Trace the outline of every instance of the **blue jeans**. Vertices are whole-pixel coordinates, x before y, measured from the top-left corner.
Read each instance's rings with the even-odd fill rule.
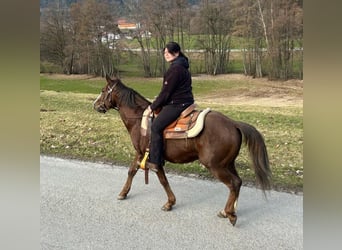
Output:
[[[158,115],[153,121],[151,127],[151,140],[150,147],[149,162],[156,164],[159,166],[164,166],[164,145],[163,132],[166,127],[177,119],[180,115],[186,108],[193,103],[188,103],[186,104],[173,104],[164,106]]]

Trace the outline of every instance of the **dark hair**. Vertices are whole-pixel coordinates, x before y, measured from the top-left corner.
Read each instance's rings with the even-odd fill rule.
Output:
[[[171,54],[174,54],[178,52],[179,54],[179,56],[184,57],[188,62],[188,59],[182,52],[179,44],[175,42],[170,42],[165,46],[164,50],[164,52],[166,48]]]

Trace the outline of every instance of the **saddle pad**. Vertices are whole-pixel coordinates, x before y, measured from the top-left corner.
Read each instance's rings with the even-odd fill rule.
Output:
[[[164,131],[164,138],[167,139],[177,139],[192,138],[197,136],[202,130],[204,126],[204,120],[206,115],[210,112],[210,108],[206,108],[206,109],[200,112],[194,125],[191,129],[183,131],[173,131],[167,130],[169,131]]]

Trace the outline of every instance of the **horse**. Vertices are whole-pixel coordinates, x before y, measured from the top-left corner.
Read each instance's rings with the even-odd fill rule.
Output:
[[[271,170],[269,164],[267,149],[262,135],[254,126],[240,121],[236,121],[216,111],[211,111],[205,116],[204,127],[200,134],[193,138],[179,139],[166,139],[164,145],[164,156],[165,160],[173,163],[188,163],[197,160],[210,171],[212,175],[227,186],[230,190],[227,202],[223,210],[219,211],[217,215],[223,218],[228,218],[231,224],[235,226],[237,219],[236,208],[242,181],[235,167],[235,161],[238,155],[243,141],[248,148],[252,167],[256,176],[257,183],[261,188],[266,197],[265,191],[271,189]],[[128,87],[118,78],[113,79],[106,74],[106,84],[103,88],[100,94],[93,103],[94,109],[100,113],[104,113],[111,109],[117,110],[130,136],[134,148],[136,152],[135,157],[129,168],[127,180],[117,198],[120,200],[126,199],[131,187],[133,179],[139,169],[138,162],[142,162],[148,143],[148,137],[141,135],[141,124],[143,113],[151,102],[136,91]],[[162,206],[162,210],[169,212],[176,203],[176,198],[170,186],[163,167],[161,167],[156,174],[168,197],[167,202]]]

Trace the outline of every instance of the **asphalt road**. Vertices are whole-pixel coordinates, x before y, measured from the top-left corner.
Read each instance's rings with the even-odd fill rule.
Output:
[[[216,214],[224,207],[229,190],[220,182],[200,180],[191,178],[167,174],[171,186],[177,198],[177,203],[171,212],[165,212],[160,209],[166,201],[166,195],[155,174],[150,173],[150,184],[144,185],[144,171],[139,171],[134,180],[132,188],[126,200],[119,200],[115,199],[126,179],[127,173],[127,167],[67,160],[49,157],[40,156],[40,200],[41,249],[170,249],[272,249],[303,249],[303,196],[272,191],[268,192],[267,201],[260,190],[254,188],[242,187],[237,211],[238,219],[234,228],[227,219],[219,218]]]

